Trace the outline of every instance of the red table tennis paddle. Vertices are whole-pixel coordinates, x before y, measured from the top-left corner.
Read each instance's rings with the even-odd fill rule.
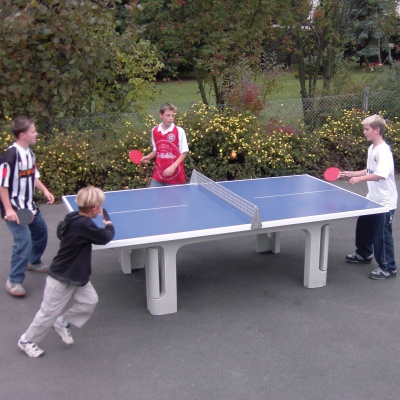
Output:
[[[139,150],[131,150],[129,154],[129,157],[132,162],[136,164],[141,164],[141,160],[143,157],[142,152]]]
[[[336,167],[331,167],[327,169],[326,169],[324,173],[324,179],[327,181],[335,181],[340,178],[339,177],[340,173],[340,169]]]

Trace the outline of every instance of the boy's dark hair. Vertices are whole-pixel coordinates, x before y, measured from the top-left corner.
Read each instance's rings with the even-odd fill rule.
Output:
[[[18,140],[20,133],[26,132],[33,123],[34,125],[34,121],[32,118],[24,116],[20,116],[13,120],[11,124],[11,129],[14,135]]]
[[[167,110],[171,110],[175,112],[176,114],[177,110],[177,107],[170,103],[166,103],[162,105],[161,104],[159,111],[160,114],[165,114],[163,113]]]

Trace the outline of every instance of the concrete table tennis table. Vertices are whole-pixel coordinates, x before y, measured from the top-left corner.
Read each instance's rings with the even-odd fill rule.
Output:
[[[121,268],[124,273],[131,273],[132,269],[145,267],[147,307],[152,315],[161,315],[177,312],[177,253],[181,246],[207,241],[249,235],[255,235],[257,252],[280,252],[280,232],[291,230],[303,230],[306,234],[303,283],[306,288],[318,288],[326,285],[330,221],[359,216],[387,212],[387,208],[364,197],[309,175],[301,175],[219,182],[214,182],[194,170],[189,184],[154,188],[136,189],[106,192],[106,201],[104,206],[108,211],[116,229],[114,240],[103,246],[93,246],[94,250],[109,248],[121,248]],[[74,194],[61,198],[69,211],[77,210]],[[104,226],[99,216],[95,221],[99,226]]]

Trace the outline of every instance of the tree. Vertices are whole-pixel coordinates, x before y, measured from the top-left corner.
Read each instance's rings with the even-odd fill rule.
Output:
[[[352,16],[353,22],[351,33],[353,37],[353,43],[361,62],[364,57],[367,61],[369,57],[375,57],[377,63],[382,64],[381,52],[389,54],[389,41],[391,36],[395,36],[399,34],[398,26],[399,28],[398,17],[396,11],[398,4],[398,0],[386,0],[382,1],[370,0],[356,0],[352,9]]]
[[[292,40],[293,49],[298,61],[298,70],[300,85],[300,91],[303,102],[303,111],[306,124],[312,129],[317,115],[321,112],[316,101],[312,100],[316,92],[318,75],[322,75],[324,89],[328,90],[337,69],[338,62],[342,59],[346,46],[351,40],[356,41],[354,33],[354,25],[360,25],[360,18],[373,32],[373,36],[382,40],[384,36],[383,22],[386,17],[393,14],[393,4],[397,2],[393,0],[387,0],[373,10],[385,9],[387,13],[366,11],[366,5],[374,5],[377,1],[369,0],[322,0],[317,3],[311,0],[292,0],[291,4],[286,13],[281,14],[280,26],[286,27],[286,36]],[[366,19],[365,15],[371,16]],[[378,24],[378,15],[380,23]]]
[[[206,0],[202,1],[186,0],[144,0],[140,3],[143,8],[140,19],[144,27],[144,37],[158,44],[164,64],[169,68],[169,72],[177,72],[180,65],[186,67],[194,72],[204,104],[209,104],[210,98],[206,88],[206,83],[210,84],[217,104],[224,104],[224,78],[229,74],[229,70],[244,58],[254,63],[258,62],[263,51],[263,44],[267,32],[272,29],[272,18],[285,2],[270,0]]]
[[[116,31],[117,22],[114,13],[113,7],[114,2],[79,0],[36,0],[22,1],[4,0],[0,12],[0,118],[11,117],[21,113],[31,115],[50,126],[57,117],[86,115],[91,112],[104,110],[111,111],[121,110],[132,102],[139,102],[149,96],[153,91],[155,75],[163,65],[158,60],[155,50],[148,41],[139,39],[133,25],[121,34]]]

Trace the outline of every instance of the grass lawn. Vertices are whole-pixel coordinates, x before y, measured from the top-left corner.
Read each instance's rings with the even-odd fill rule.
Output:
[[[172,80],[168,82],[160,82],[156,84],[158,94],[155,100],[149,101],[146,106],[150,115],[158,116],[158,110],[160,105],[166,102],[170,102],[177,106],[179,111],[183,112],[189,108],[192,102],[202,102],[197,83],[195,79],[186,79],[184,80]],[[300,85],[299,80],[296,76],[297,70],[293,68],[286,72],[281,76],[275,90],[267,97],[270,100],[300,99]],[[356,69],[352,73],[351,78],[354,82],[367,81],[370,77],[374,77],[370,74],[366,74],[365,70]],[[318,87],[322,87],[322,76],[318,81]]]

